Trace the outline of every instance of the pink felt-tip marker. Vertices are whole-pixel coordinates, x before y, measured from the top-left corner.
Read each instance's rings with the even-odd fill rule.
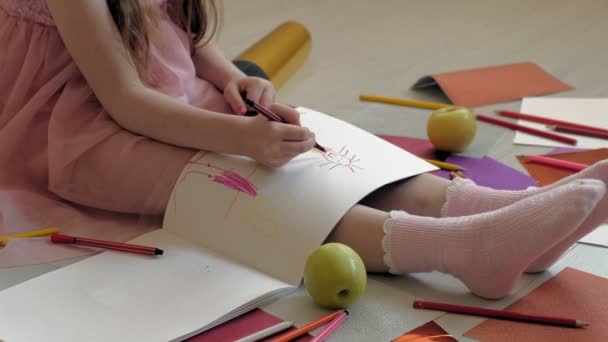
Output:
[[[348,311],[345,311],[341,313],[332,321],[317,335],[309,342],[322,342],[345,321],[348,316]]]

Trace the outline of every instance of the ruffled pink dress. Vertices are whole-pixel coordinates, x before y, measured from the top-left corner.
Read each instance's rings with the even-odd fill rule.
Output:
[[[63,233],[102,239],[124,241],[160,226],[161,218],[176,179],[195,151],[171,146],[128,132],[116,124],[100,104],[63,44],[44,0],[0,0],[0,236],[58,225]],[[197,77],[189,52],[186,34],[172,22],[166,13],[166,2],[159,1],[160,16],[157,33],[150,37],[150,67],[157,81],[156,89],[192,105],[222,112],[231,112],[222,95],[211,83]],[[11,239],[0,251],[0,267],[37,263],[98,252],[97,250],[50,244],[48,238]]]

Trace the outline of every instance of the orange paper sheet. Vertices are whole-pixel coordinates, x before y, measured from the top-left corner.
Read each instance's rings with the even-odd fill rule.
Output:
[[[526,156],[517,156],[517,158],[521,164],[525,167],[529,174],[538,182],[540,186],[545,186],[556,182],[565,177],[572,175],[574,171],[562,168],[536,163],[528,162]],[[601,160],[608,159],[608,148],[600,148],[602,149],[597,149],[580,152],[575,152],[548,155],[552,158],[558,159],[591,165]]]
[[[392,341],[395,342],[453,342],[457,341],[453,336],[449,334],[433,321],[431,321],[409,332]]]
[[[487,320],[468,331],[464,335],[484,342],[539,341],[565,342],[570,341],[608,341],[608,326],[607,322],[608,314],[608,279],[597,276],[571,268],[566,268],[555,276],[504,310],[524,313],[555,316],[578,319],[591,324],[584,328],[572,328],[531,323],[492,319]]]
[[[459,71],[440,73],[424,77],[414,84],[414,89],[421,89],[438,86],[455,105],[469,107],[476,107],[515,100],[528,96],[533,96],[569,90],[573,88],[551,75],[536,64],[528,62],[479,68]]]

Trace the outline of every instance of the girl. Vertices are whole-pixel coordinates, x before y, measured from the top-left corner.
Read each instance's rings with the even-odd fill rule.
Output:
[[[66,2],[59,0],[0,0],[0,42],[3,53],[0,60],[0,137],[2,167],[13,161],[9,173],[20,175],[23,181],[41,184],[63,199],[85,206],[132,214],[162,214],[178,176],[195,151],[199,149],[250,157],[267,166],[279,167],[314,146],[315,135],[300,125],[297,111],[275,103],[275,92],[268,80],[247,76],[225,58],[211,39],[218,26],[218,6],[212,1],[188,0],[106,0]],[[451,274],[463,281],[473,293],[486,298],[499,298],[507,294],[521,273],[542,271],[551,264],[573,243],[607,219],[608,199],[605,194],[608,177],[608,162],[603,162],[549,187],[519,191],[498,191],[477,186],[469,180],[449,181],[426,174],[379,189],[349,211],[331,233],[329,240],[348,244],[361,255],[369,271],[394,273],[439,271]],[[270,122],[261,116],[247,118],[240,92],[270,108],[290,123]],[[34,146],[46,152],[38,158],[19,157],[18,149]]]

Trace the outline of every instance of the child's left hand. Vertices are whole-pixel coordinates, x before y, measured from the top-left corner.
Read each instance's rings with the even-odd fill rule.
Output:
[[[262,105],[262,106],[267,107],[274,103],[276,93],[273,84],[269,81],[259,77],[252,77],[247,76],[233,79],[228,83],[224,89],[224,96],[226,100],[231,107],[234,113],[242,115],[246,113],[246,106],[240,94],[244,91],[247,95],[247,98]]]

